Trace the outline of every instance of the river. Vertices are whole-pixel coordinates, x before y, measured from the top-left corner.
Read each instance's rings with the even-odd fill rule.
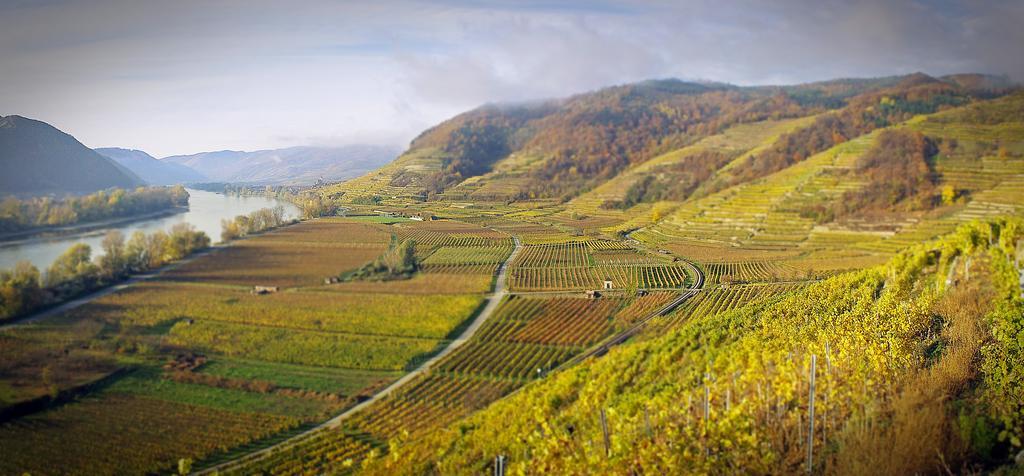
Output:
[[[138,229],[148,234],[158,230],[168,231],[174,224],[182,222],[190,223],[208,235],[213,243],[220,242],[221,219],[249,213],[264,208],[274,207],[280,205],[284,207],[286,218],[296,218],[300,211],[293,204],[272,198],[259,196],[228,196],[223,194],[191,189],[187,189],[189,196],[189,209],[184,212],[158,218],[142,220],[81,232],[75,232],[53,236],[36,237],[0,244],[0,269],[10,269],[19,261],[28,260],[41,270],[45,269],[62,253],[75,243],[85,243],[91,246],[95,256],[101,253],[100,244],[105,234],[112,230],[120,230],[127,238]]]

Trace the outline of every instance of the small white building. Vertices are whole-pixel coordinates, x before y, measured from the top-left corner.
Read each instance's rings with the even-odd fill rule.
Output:
[[[612,280],[608,279],[605,279],[603,283],[603,289],[608,290],[614,289],[613,288],[613,284]]]

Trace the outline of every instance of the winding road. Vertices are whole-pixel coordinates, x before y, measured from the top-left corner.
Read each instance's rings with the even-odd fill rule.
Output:
[[[211,474],[247,462],[257,460],[270,453],[299,443],[313,433],[326,429],[338,428],[345,419],[388,396],[401,387],[427,371],[439,361],[466,343],[491,316],[508,293],[506,284],[508,266],[518,255],[523,247],[520,240],[513,236],[515,247],[506,260],[499,266],[493,292],[489,295],[487,304],[457,338],[453,340],[441,351],[419,366],[369,398],[321,424],[273,445],[247,454],[239,458],[210,467],[193,474],[200,475]]]

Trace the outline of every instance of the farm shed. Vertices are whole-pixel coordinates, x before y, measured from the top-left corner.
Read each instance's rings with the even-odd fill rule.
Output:
[[[256,295],[263,295],[268,294],[275,293],[279,291],[279,287],[275,286],[257,286],[252,287],[251,294]]]

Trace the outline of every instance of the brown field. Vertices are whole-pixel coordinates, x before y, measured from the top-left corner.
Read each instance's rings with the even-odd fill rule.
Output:
[[[26,335],[7,333],[0,336],[0,407],[40,397],[92,382],[105,376],[120,368],[118,364],[108,356],[91,350],[64,346],[59,342],[41,342],[37,339]]]
[[[326,278],[357,268],[379,256],[386,248],[387,242],[379,244],[339,245],[322,246],[263,239],[263,236],[251,239],[237,242],[226,248],[217,250],[210,257],[192,261],[168,273],[165,279],[187,282],[202,282],[252,286],[256,285],[290,287],[318,285]]]

